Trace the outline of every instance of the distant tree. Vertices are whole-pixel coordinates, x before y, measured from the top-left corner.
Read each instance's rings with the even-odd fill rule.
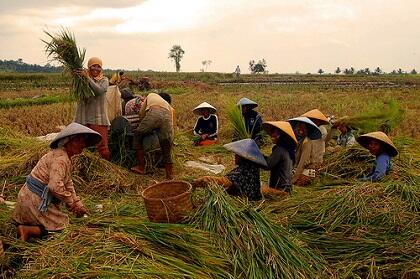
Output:
[[[379,75],[383,73],[382,69],[379,67],[377,67],[374,72],[374,73]]]
[[[369,68],[368,67],[364,69],[364,73],[367,75],[371,74],[371,72]]]
[[[397,74],[397,72],[395,69],[390,73],[393,74],[395,74],[393,75]]]
[[[319,69],[318,72],[321,76],[324,72],[322,69]]]
[[[345,75],[350,75],[350,70],[347,68],[345,68],[343,72]]]
[[[211,65],[212,61],[210,60],[205,60],[201,62],[204,68],[203,67],[203,71],[207,71],[207,68]]]
[[[417,72],[414,68],[410,73],[411,74],[417,74]]]
[[[397,72],[399,74],[404,74],[404,73],[400,67]]]
[[[263,60],[259,60],[256,64],[255,61],[256,60],[250,60],[249,63],[249,68],[252,74],[262,73],[266,73],[267,64],[265,59],[261,59]]]
[[[335,71],[336,74],[340,74],[341,72],[341,71],[340,67],[337,67]]]
[[[183,56],[185,53],[185,52],[181,47],[180,45],[174,45],[171,49],[169,53],[169,58],[174,60],[176,69],[176,72],[179,72],[181,67],[180,62],[183,57]]]

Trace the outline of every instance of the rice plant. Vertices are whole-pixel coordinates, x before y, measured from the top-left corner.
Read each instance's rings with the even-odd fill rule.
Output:
[[[49,41],[42,40],[46,45],[45,50],[49,58],[53,61],[59,62],[64,68],[64,72],[70,75],[72,80],[72,84],[71,95],[78,100],[84,100],[95,95],[89,86],[87,78],[81,76],[74,71],[83,69],[86,50],[77,48],[75,36],[68,29],[63,29],[55,34],[44,31],[45,34],[49,37]]]

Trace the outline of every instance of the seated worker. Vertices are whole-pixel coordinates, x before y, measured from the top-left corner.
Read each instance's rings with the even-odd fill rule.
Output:
[[[293,129],[298,142],[296,153],[296,158],[294,164],[294,174],[292,178],[292,184],[300,186],[304,186],[308,184],[312,181],[315,176],[315,167],[314,161],[312,157],[312,147],[313,149],[312,140],[321,139],[321,133],[316,124],[312,122],[309,118],[305,117],[297,117],[287,120],[291,125]]]
[[[250,139],[244,139],[223,145],[225,148],[235,153],[235,164],[238,166],[223,177],[211,176],[206,176],[196,179],[192,184],[197,187],[207,186],[212,184],[216,184],[224,186],[229,194],[239,196],[244,196],[251,200],[260,200],[262,197],[261,191],[260,170],[261,167],[267,168],[266,160],[254,140]]]
[[[391,170],[391,157],[395,157],[398,153],[397,149],[389,138],[385,133],[377,131],[379,132],[373,132],[362,135],[357,138],[357,142],[362,146],[368,149],[372,155],[376,156],[375,164],[370,174],[369,175],[359,179],[359,181],[378,181],[385,177]]]
[[[290,193],[292,190],[292,175],[293,163],[295,159],[295,150],[297,145],[297,141],[290,123],[283,121],[277,121],[273,122],[264,122],[262,126],[271,137],[273,145],[271,156],[265,157],[268,165],[265,169],[270,170],[270,174],[269,187],[284,191]]]
[[[236,105],[241,107],[241,108],[245,123],[245,126],[249,134],[250,133],[251,134],[251,138],[255,140],[258,145],[260,146],[263,144],[263,140],[260,134],[262,125],[262,118],[259,113],[254,110],[258,105],[257,103],[249,99],[244,97],[245,98],[241,98]]]
[[[194,140],[194,144],[197,146],[203,146],[210,145],[216,143],[217,139],[218,129],[218,118],[216,114],[216,110],[213,106],[206,102],[204,102],[194,108],[193,113],[199,116],[194,127],[193,132],[195,137]]]
[[[321,111],[317,109],[314,109],[309,111],[302,115],[304,117],[308,117],[312,122],[316,124],[321,132],[321,138],[316,140],[312,140],[312,157],[315,165],[316,164],[320,165],[323,163],[323,159],[325,152],[326,140],[328,133],[328,132],[325,126],[329,124],[329,122],[327,118]]]
[[[341,131],[336,141],[336,146],[327,148],[329,152],[334,152],[340,149],[341,148],[349,147],[355,144],[356,140],[354,136],[352,131],[353,129],[350,125],[346,123],[346,117],[344,117],[334,122],[329,133],[328,134],[326,139],[326,143],[328,143],[331,138],[333,133],[337,130]]]
[[[148,136],[156,130],[158,133],[159,142],[162,153],[162,163],[165,167],[166,175],[166,179],[173,179],[172,147],[173,142],[175,118],[174,117],[174,111],[169,102],[171,102],[170,96],[166,93],[162,93],[158,94],[154,93],[149,93],[139,111],[140,118],[140,122],[134,133],[133,147],[136,151],[136,157],[139,164],[130,169],[138,174],[146,174],[145,165],[145,154],[143,145],[143,138]]]
[[[71,177],[72,163],[70,158],[81,153],[85,147],[93,146],[101,140],[100,134],[78,123],[71,123],[57,135],[50,145],[52,150],[41,158],[26,179],[26,182],[20,190],[17,199],[16,205],[13,212],[13,218],[17,225],[17,232],[18,236],[22,241],[26,241],[33,237],[40,238],[49,231],[59,231],[65,229],[69,223],[69,218],[61,209],[62,204],[66,205],[67,209],[78,217],[82,217],[87,211],[80,199],[76,194]]]

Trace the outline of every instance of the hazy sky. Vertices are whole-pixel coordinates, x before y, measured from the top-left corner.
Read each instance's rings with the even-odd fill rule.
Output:
[[[68,27],[75,34],[78,45],[87,49],[87,56],[101,56],[106,68],[116,68],[169,71],[174,71],[173,62],[167,58],[171,45],[180,44],[186,53],[180,65],[182,71],[199,71],[202,67],[201,60],[213,60],[207,71],[233,72],[236,66],[240,65],[243,72],[248,72],[249,59],[266,59],[270,73],[316,72],[320,68],[331,73],[336,67],[374,68],[378,66],[387,71],[400,67],[405,70],[420,69],[420,0],[334,0],[152,0],[140,1],[128,0],[98,1],[76,0],[70,1],[48,0],[0,0],[0,59],[15,59],[20,58],[29,63],[45,64],[47,60],[41,40],[46,38],[42,30],[57,31],[61,26]]]

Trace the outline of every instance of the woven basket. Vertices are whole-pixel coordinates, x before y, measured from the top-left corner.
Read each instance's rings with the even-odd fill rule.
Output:
[[[179,221],[188,214],[192,210],[191,195],[192,188],[191,184],[183,181],[165,181],[148,187],[142,192],[142,196],[145,202],[146,209],[149,220],[153,222],[164,223],[175,223]]]

